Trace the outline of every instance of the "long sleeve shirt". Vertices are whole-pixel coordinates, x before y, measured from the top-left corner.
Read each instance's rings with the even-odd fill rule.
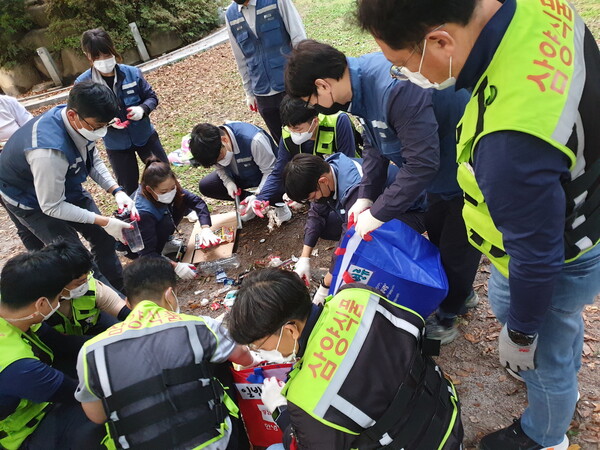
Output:
[[[0,95],[0,142],[8,140],[17,129],[34,117],[19,103],[17,99],[7,95]]]
[[[291,0],[277,0],[277,6],[286,29],[290,37],[292,46],[294,46],[299,42],[306,39],[306,33],[300,16]],[[229,24],[227,24],[227,30],[229,39],[239,72],[242,79],[244,90],[249,98],[255,95],[252,90],[250,78],[245,58],[236,40],[233,36]],[[256,29],[255,25],[256,19],[256,0],[250,0],[246,6],[241,5],[237,6],[241,12],[253,33],[256,35]],[[273,95],[279,93],[273,90],[265,95]]]

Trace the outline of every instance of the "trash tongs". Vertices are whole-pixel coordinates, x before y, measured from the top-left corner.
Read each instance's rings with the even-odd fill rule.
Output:
[[[239,242],[239,237],[241,233],[242,227],[242,223],[240,211],[240,196],[242,191],[240,187],[236,192],[234,197],[237,223],[237,228],[232,253],[235,253],[237,250]]]

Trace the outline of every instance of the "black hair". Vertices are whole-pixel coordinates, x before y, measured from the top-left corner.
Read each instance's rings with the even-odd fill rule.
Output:
[[[81,46],[84,53],[90,56],[93,61],[102,55],[111,54],[118,60],[122,59],[120,55],[116,50],[111,37],[107,32],[100,28],[92,29],[83,32],[81,38]]]
[[[308,319],[312,305],[309,293],[304,283],[296,273],[270,268],[254,271],[245,278],[237,295],[236,300],[226,320],[228,329],[233,340],[239,344],[246,345],[276,333],[282,326],[291,321]]]
[[[285,167],[283,174],[285,189],[286,194],[293,200],[299,202],[303,202],[308,198],[309,194],[317,190],[319,178],[325,174],[330,172],[330,165],[321,157],[311,154],[300,153],[295,155]]]
[[[118,116],[119,110],[118,102],[116,97],[110,88],[104,84],[96,83],[90,80],[87,80],[76,84],[72,87],[68,97],[67,107],[76,111],[83,119],[92,118],[99,122],[108,123],[114,118]]]
[[[144,300],[158,301],[169,287],[174,288],[176,285],[176,275],[172,265],[167,259],[147,256],[138,258],[130,264],[126,266],[123,272],[124,284],[124,288],[127,293],[127,297],[130,304],[134,305]]]
[[[173,205],[174,205],[174,211],[181,211],[184,207],[183,203],[185,195],[181,186],[176,176],[169,163],[165,163],[155,156],[151,156],[145,160],[145,167],[140,179],[141,194],[147,199],[157,206],[161,205],[156,199],[147,193],[145,187],[153,188],[157,187],[159,184],[170,178],[174,179],[176,187],[176,194]]]
[[[305,102],[299,99],[290,97],[287,94],[283,99],[279,107],[280,111],[281,124],[284,126],[290,126],[294,127],[304,123],[309,123],[319,114],[314,108],[307,106]]]
[[[356,18],[359,26],[376,38],[382,40],[390,47],[397,50],[413,47],[419,44],[433,27],[448,23],[454,23],[464,26],[468,24],[479,0],[357,0]]]
[[[190,149],[195,161],[204,167],[207,168],[217,163],[222,146],[221,137],[225,133],[218,127],[208,123],[200,123],[193,128],[189,144]]]
[[[285,84],[286,92],[292,97],[298,98],[317,94],[315,83],[315,79],[320,79],[331,78],[337,80],[341,79],[347,66],[347,61],[346,56],[342,52],[327,44],[312,40],[303,40],[295,47],[289,55],[285,70]]]
[[[93,255],[80,243],[61,241],[57,241],[41,249],[40,252],[46,252],[58,255],[62,262],[62,268],[69,273],[71,277],[71,281],[78,278],[92,270],[93,264]]]
[[[66,285],[73,280],[69,271],[64,269],[64,264],[60,256],[55,252],[34,251],[20,254],[7,261],[0,274],[0,302],[9,309],[18,310],[26,307],[44,296],[51,302],[56,298]]]

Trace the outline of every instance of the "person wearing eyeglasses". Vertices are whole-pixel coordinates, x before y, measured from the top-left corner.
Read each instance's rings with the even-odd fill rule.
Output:
[[[99,155],[95,142],[106,134],[109,124],[117,114],[118,105],[114,96],[108,87],[89,81],[75,84],[71,90],[66,105],[57,106],[30,121],[13,134],[0,155],[0,191],[7,208],[39,239],[47,245],[58,239],[81,245],[78,232],[89,242],[94,259],[94,271],[99,278],[118,290],[122,289],[122,268],[115,251],[115,240],[123,240],[122,230],[132,225],[112,217],[103,216],[88,191],[82,185],[89,177],[102,189],[113,195],[119,210],[128,209],[133,217],[137,216],[134,202],[115,181]]]
[[[440,250],[442,261],[449,280],[449,292],[439,309],[428,321],[428,335],[446,344],[458,336],[457,315],[464,313],[467,307],[477,305],[477,297],[472,287],[481,254],[471,247],[464,232],[464,221],[461,214],[462,202],[462,191],[456,180],[457,165],[456,158],[455,130],[470,96],[465,90],[460,91],[424,89],[409,82],[394,69],[382,53],[372,53],[355,58],[346,56],[332,46],[312,40],[305,40],[292,50],[286,69],[286,86],[288,94],[301,99],[325,114],[345,110],[358,117],[363,125],[363,177],[358,190],[358,198],[348,209],[349,225],[355,224],[357,233],[364,238],[372,231],[393,218],[401,220],[420,233],[427,231],[430,239]],[[394,183],[385,186],[388,165],[393,163],[399,168]]]
[[[158,106],[158,97],[143,75],[139,68],[116,62],[122,60],[109,34],[101,29],[92,29],[84,32],[81,37],[81,47],[92,67],[76,78],[75,83],[90,80],[104,84],[112,90],[119,104],[119,109],[114,121],[103,138],[107,155],[118,182],[129,196],[138,188],[139,174],[137,155],[142,162],[153,155],[162,161],[168,163],[168,158],[149,116]]]
[[[242,220],[246,221],[258,216],[263,217],[264,204],[256,205],[252,200],[260,193],[275,165],[278,152],[278,148],[272,138],[261,128],[251,124],[243,122],[231,121],[220,126],[216,126],[208,123],[200,123],[192,129],[189,147],[195,161],[206,168],[214,167],[215,171],[199,180],[199,190],[203,196],[223,200],[233,200],[238,195],[245,206],[242,215]],[[253,194],[245,189],[256,188]]]

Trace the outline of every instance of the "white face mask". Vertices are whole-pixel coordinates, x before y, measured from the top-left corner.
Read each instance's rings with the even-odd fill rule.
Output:
[[[422,67],[426,49],[427,40],[424,41],[423,51],[418,72],[412,72],[405,67],[400,67],[400,72],[414,84],[424,89],[433,88],[439,90],[443,90],[456,84],[456,78],[452,76],[452,58],[450,55],[449,68],[449,78],[441,83],[436,83],[432,82],[420,73]]]
[[[60,306],[60,302],[57,302],[56,308],[55,306],[53,309],[50,302],[47,298],[46,301],[50,307],[51,309],[51,311],[49,313],[45,315],[40,312],[40,316],[41,314],[43,316],[43,320],[47,320],[58,310]]]
[[[66,288],[65,289],[70,292],[68,296],[62,296],[62,298],[67,299],[73,299],[81,297],[89,290],[89,283],[87,280],[85,283],[80,286],[77,287],[70,290]]]
[[[225,156],[220,160],[217,162],[222,166],[227,166],[230,164],[233,157],[233,152],[229,151],[226,151]]]
[[[171,310],[177,314],[178,314],[181,312],[179,303],[178,298],[175,293],[174,291],[171,291],[172,294],[175,299],[176,304],[176,308],[174,310],[171,304],[167,299],[167,292],[165,292],[165,299]]]
[[[296,354],[297,340],[295,340],[293,352],[289,356],[285,357],[278,350],[282,338],[283,328],[282,327],[277,345],[274,350],[268,350],[260,349],[256,350],[260,357],[265,361],[276,364],[281,364],[293,362],[296,360]]]
[[[168,192],[163,194],[159,194],[152,190],[155,194],[157,197],[157,201],[161,203],[168,204],[170,204],[175,198],[177,191],[176,187],[174,189]]]
[[[111,56],[110,58],[106,59],[100,59],[93,61],[93,64],[94,68],[98,70],[99,72],[107,74],[107,73],[111,73],[116,65],[116,60],[115,56]]]
[[[308,131],[300,133],[296,132],[290,131],[290,136],[292,140],[296,145],[300,145],[306,142],[311,139],[313,134],[314,130],[313,126],[315,122],[314,118],[310,126]]]
[[[88,130],[84,128],[77,129],[76,131],[82,136],[89,141],[95,142],[97,140],[102,138],[107,134],[108,126],[105,126],[94,131]]]

